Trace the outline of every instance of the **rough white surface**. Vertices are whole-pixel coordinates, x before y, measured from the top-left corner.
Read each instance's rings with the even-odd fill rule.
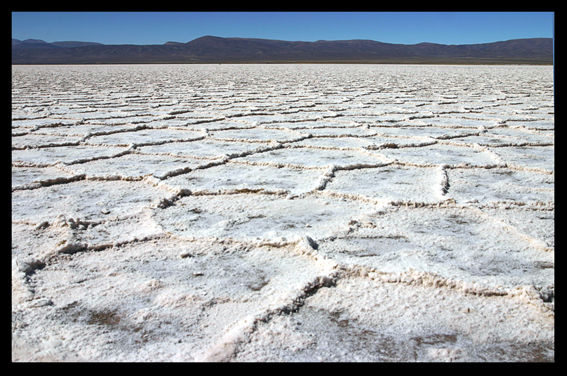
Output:
[[[540,66],[274,65],[216,65],[12,66],[12,360],[17,361],[213,362],[220,361],[473,362],[554,361],[554,126],[553,67]]]

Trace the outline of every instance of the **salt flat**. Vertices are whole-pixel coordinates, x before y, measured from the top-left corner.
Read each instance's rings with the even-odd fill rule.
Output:
[[[12,66],[12,361],[192,362],[197,361],[272,362],[547,362],[555,360],[554,277],[554,90],[552,66],[317,65],[318,64]]]

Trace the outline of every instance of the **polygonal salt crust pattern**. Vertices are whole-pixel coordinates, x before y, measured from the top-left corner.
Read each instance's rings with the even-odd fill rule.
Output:
[[[121,132],[108,135],[100,135],[91,137],[86,141],[90,144],[113,145],[147,144],[159,143],[177,141],[182,141],[193,140],[204,136],[202,133],[183,129],[182,130],[170,129],[145,129],[132,132]]]
[[[554,361],[554,69],[544,66],[487,66],[279,64],[205,65],[12,66],[12,358],[16,361],[229,361]]]
[[[486,208],[482,210],[491,216],[491,217],[511,226],[512,229],[526,237],[531,241],[533,245],[541,248],[550,247],[550,251],[554,247],[555,241],[555,219],[554,210],[543,211],[520,208],[512,208],[505,210],[499,210],[492,208]]]
[[[41,189],[25,190],[19,190],[12,193],[12,221],[23,221],[38,224],[45,222],[54,222],[59,217],[78,219],[86,221],[100,221],[133,214],[142,210],[162,198],[168,197],[168,192],[141,182],[117,181],[97,181],[81,180],[75,182],[53,185]]]
[[[371,165],[375,166],[382,165],[388,160],[377,153],[361,150],[325,150],[315,150],[312,148],[284,148],[275,150],[263,152],[240,158],[237,160],[262,165],[286,166],[312,168],[321,168],[329,166],[348,166]]]
[[[352,137],[348,137],[320,137],[310,138],[297,142],[292,145],[295,147],[308,147],[326,149],[349,149],[364,148],[374,144],[370,139],[366,138]]]
[[[17,165],[36,166],[42,167],[46,165],[50,165],[58,163],[70,164],[93,159],[108,158],[121,155],[128,150],[126,147],[112,146],[102,146],[79,145],[75,146],[65,146],[57,147],[35,148],[12,151],[12,163]]]
[[[12,188],[22,188],[37,185],[43,181],[53,181],[59,179],[71,178],[73,174],[60,168],[54,167],[13,167],[12,169]]]
[[[253,190],[260,190],[280,192],[288,192],[292,194],[298,194],[310,192],[318,188],[320,184],[320,179],[324,172],[323,170],[313,170],[282,167],[260,166],[230,162],[205,169],[198,169],[191,172],[170,178],[166,181],[167,185],[178,188],[187,189],[194,193],[200,192],[207,193],[220,193],[224,191]]]
[[[395,127],[372,127],[377,133],[379,135],[390,137],[400,137],[401,140],[409,139],[412,137],[419,137],[437,139],[446,139],[444,138],[452,139],[456,137],[464,137],[477,134],[480,132],[475,129],[459,129],[426,126],[422,124],[411,126],[405,122]]]
[[[228,155],[236,155],[251,152],[266,146],[254,143],[233,141],[227,142],[212,140],[200,140],[198,141],[167,143],[159,145],[150,145],[137,148],[141,153],[156,154],[162,154],[174,156],[202,158],[222,158]]]
[[[34,148],[54,146],[58,146],[71,145],[78,144],[83,138],[82,136],[62,135],[46,135],[36,136],[35,134],[27,133],[29,134],[21,135],[16,137],[12,137],[12,148],[15,149]]]
[[[338,230],[346,226],[351,219],[365,213],[371,206],[380,207],[366,203],[350,202],[343,200],[334,200],[326,197],[308,196],[291,199],[285,196],[270,194],[233,194],[228,201],[223,195],[200,195],[183,197],[170,207],[155,212],[155,219],[168,233],[185,238],[225,238],[240,241],[283,242],[294,241],[305,236],[317,239],[331,236]]]
[[[130,153],[118,157],[107,159],[97,159],[83,163],[64,166],[65,170],[78,174],[83,174],[89,177],[93,177],[110,179],[114,177],[127,179],[132,178],[142,178],[145,176],[154,176],[158,178],[165,176],[172,172],[185,168],[194,168],[204,163],[201,159],[183,158],[175,158],[170,156],[156,155],[143,155],[136,153]]]
[[[548,219],[532,218],[531,225],[539,225],[537,230],[529,230],[526,225],[519,228],[513,226],[520,215],[518,211],[503,218],[493,216],[494,210],[485,213],[476,209],[414,208],[399,207],[394,210],[381,212],[358,221],[350,233],[320,242],[318,250],[328,257],[343,263],[362,265],[385,272],[401,273],[413,270],[433,273],[447,279],[463,281],[499,288],[509,288],[521,285],[549,286],[554,284],[554,255],[540,239],[548,239],[555,229]]]
[[[374,136],[376,132],[367,128],[354,127],[350,128],[340,127],[338,128],[327,127],[323,128],[317,128],[305,129],[301,132],[307,133],[315,137],[342,137],[346,136],[363,137]]]
[[[472,166],[477,167],[494,166],[499,163],[499,159],[492,154],[489,150],[478,149],[471,147],[456,148],[451,145],[436,144],[428,146],[405,148],[398,148],[394,149],[390,148],[378,150],[385,157],[405,163],[428,166],[437,165],[462,166]]]
[[[554,172],[554,146],[520,146],[516,147],[512,146],[494,149],[494,153],[498,155],[507,165],[515,167],[542,171],[547,172]]]
[[[323,287],[314,295],[308,298],[300,311],[292,316],[279,316],[267,323],[259,326],[235,357],[236,361],[257,361],[280,362],[298,361],[311,362],[400,362],[407,361],[430,362],[538,362],[545,361],[554,351],[553,327],[534,307],[526,307],[521,298],[475,296],[451,289],[400,283],[391,283],[359,277],[340,280],[335,287]]]
[[[63,259],[36,272],[32,282],[47,303],[35,308],[23,321],[27,327],[41,329],[41,334],[36,338],[25,338],[40,349],[34,357],[51,356],[58,360],[95,358],[102,361],[192,361],[222,336],[224,330],[255,314],[260,314],[271,307],[277,307],[316,275],[329,273],[326,264],[315,263],[305,256],[291,254],[287,251],[262,247],[252,249],[236,244],[227,246],[219,243],[201,242],[185,242],[177,240],[154,239],[141,243],[131,243],[119,248],[110,248],[94,253],[81,253],[71,259]],[[50,319],[51,325],[42,329],[36,327],[42,316]]]
[[[492,169],[452,169],[447,171],[449,182],[451,187],[448,196],[460,203],[472,203],[489,204],[501,202],[508,202],[521,205],[538,203],[553,204],[554,200],[554,175],[540,172],[494,168]]]
[[[212,139],[223,140],[245,140],[253,142],[269,142],[273,141],[282,142],[294,140],[302,138],[302,134],[295,131],[287,130],[256,128],[249,128],[246,129],[214,131],[210,132],[210,136]]]
[[[335,172],[335,176],[326,187],[328,191],[354,195],[359,195],[386,202],[409,202],[432,203],[445,200],[442,190],[442,178],[443,172],[437,168],[410,168],[388,165],[383,167],[371,168],[365,168]]]

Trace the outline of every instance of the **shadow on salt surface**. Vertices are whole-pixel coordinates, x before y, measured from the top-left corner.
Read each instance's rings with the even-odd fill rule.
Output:
[[[226,238],[244,241],[283,242],[297,241],[301,237],[307,235],[316,240],[333,235],[346,226],[351,218],[368,212],[373,205],[367,203],[351,202],[315,197],[299,197],[291,199],[276,195],[258,194],[235,194],[227,197],[214,195],[183,197],[172,206],[154,213],[155,220],[168,232],[184,238]]]
[[[346,236],[339,236],[319,242],[318,252],[341,263],[359,265],[374,268],[381,272],[398,273],[413,270],[435,274],[448,279],[470,282],[493,287],[504,287],[508,288],[524,285],[549,286],[554,284],[554,254],[541,249],[536,242],[502,222],[497,218],[493,219],[474,209],[458,208],[409,208],[400,207],[366,217]],[[553,233],[553,222],[539,222],[542,227],[537,235]],[[517,217],[529,220],[533,213],[527,212],[518,212]]]

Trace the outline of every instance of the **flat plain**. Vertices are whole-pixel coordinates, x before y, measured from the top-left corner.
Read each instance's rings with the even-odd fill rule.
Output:
[[[12,198],[12,361],[196,362],[554,362],[554,87],[552,66],[383,65],[361,64],[196,64],[192,65],[120,65],[12,66]]]

